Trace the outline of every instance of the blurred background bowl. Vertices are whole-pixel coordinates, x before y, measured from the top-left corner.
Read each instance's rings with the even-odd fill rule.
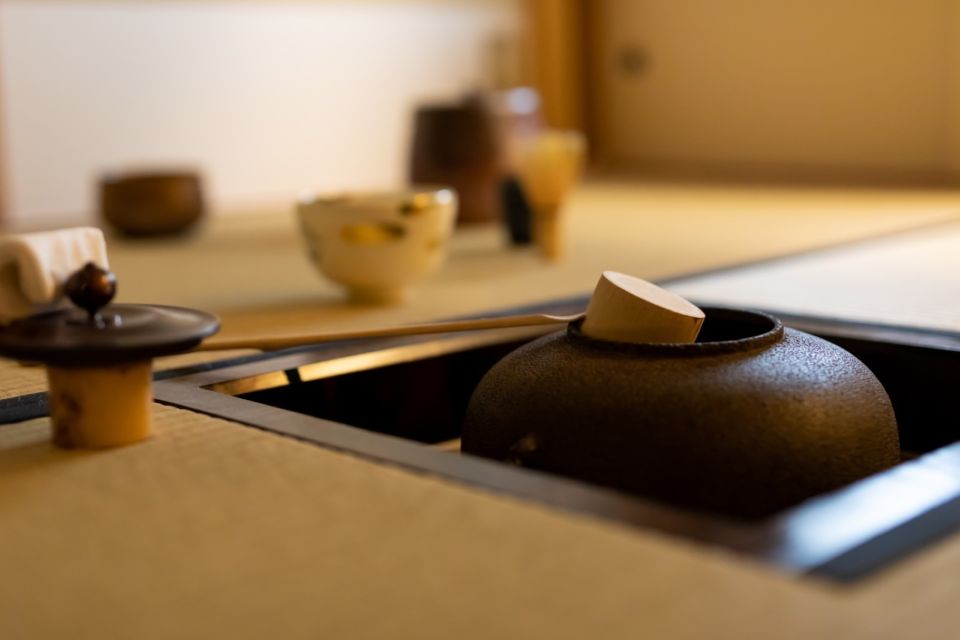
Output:
[[[343,194],[332,196],[312,196],[300,201],[297,208],[302,231],[307,243],[311,259],[322,274],[347,288],[353,302],[384,304],[403,302],[410,284],[437,270],[446,259],[449,241],[457,216],[458,199],[455,190],[447,187],[414,187],[402,191]]]
[[[183,233],[194,226],[203,216],[205,209],[201,179],[197,172],[190,171],[133,172],[105,174],[100,180],[99,189],[100,216],[112,227],[122,233],[132,236],[159,236]]]

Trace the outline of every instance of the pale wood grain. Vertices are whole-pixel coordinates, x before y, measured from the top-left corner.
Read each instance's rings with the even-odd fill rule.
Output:
[[[211,339],[203,342],[195,350],[200,351],[234,350],[239,349],[273,350],[301,346],[318,343],[433,334],[561,324],[569,323],[582,318],[583,314],[567,315],[533,314],[524,314],[468,320],[424,323],[391,327],[279,336],[258,336]]]
[[[611,341],[637,343],[687,343],[695,341],[704,320],[704,313],[688,301],[675,294],[643,280],[615,272],[606,271],[602,274],[589,302],[581,329],[584,334],[594,338]]]

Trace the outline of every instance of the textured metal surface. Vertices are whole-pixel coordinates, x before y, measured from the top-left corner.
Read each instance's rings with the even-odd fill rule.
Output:
[[[574,330],[553,334],[517,350],[494,367],[479,385],[471,401],[463,433],[463,452],[499,459],[637,493],[680,506],[741,517],[760,517],[887,468],[899,462],[898,434],[893,410],[883,388],[870,371],[852,355],[821,339],[787,328],[761,314],[708,308],[702,344],[622,346],[590,340]]]

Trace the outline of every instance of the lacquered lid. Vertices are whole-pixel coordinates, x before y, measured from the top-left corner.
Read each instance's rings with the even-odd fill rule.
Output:
[[[219,330],[219,319],[214,315],[198,310],[169,306],[137,304],[117,304],[100,309],[95,321],[84,311],[75,309],[36,316],[16,321],[0,329],[0,356],[26,361],[65,366],[92,366],[136,361],[188,351]]]

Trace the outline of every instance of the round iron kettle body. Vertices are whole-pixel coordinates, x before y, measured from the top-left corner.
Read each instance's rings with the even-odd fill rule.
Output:
[[[496,364],[482,380],[470,400],[462,437],[463,452],[513,463],[631,492],[683,507],[744,518],[764,516],[818,494],[834,489],[899,463],[900,451],[894,411],[881,384],[864,364],[834,344],[802,332],[784,328],[780,321],[764,313],[705,307],[706,318],[700,338],[693,344],[626,344],[594,340],[581,334],[577,324],[521,347]]]

